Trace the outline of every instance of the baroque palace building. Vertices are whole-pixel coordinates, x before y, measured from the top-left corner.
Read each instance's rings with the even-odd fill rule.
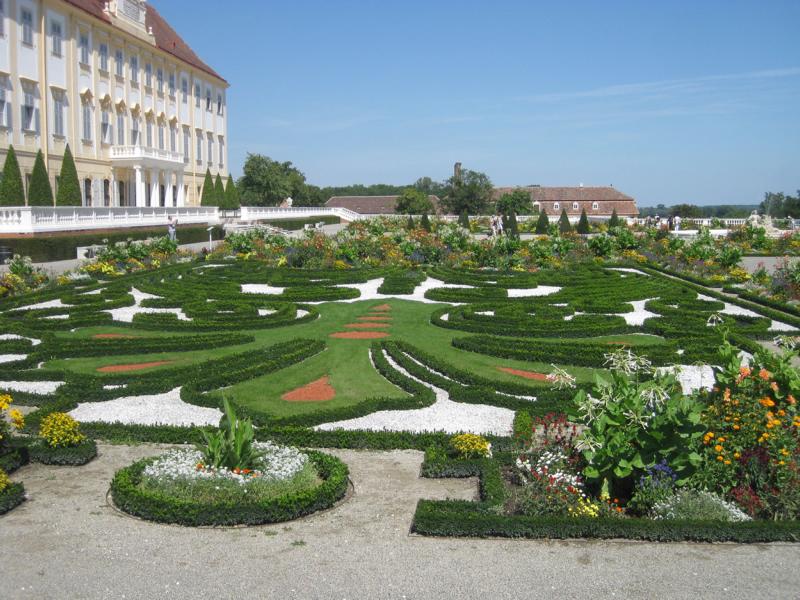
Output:
[[[55,193],[65,148],[68,143],[75,159],[85,206],[198,206],[206,169],[227,178],[227,82],[197,56],[146,0],[0,0],[0,166],[13,143],[27,188],[37,151],[41,149]]]

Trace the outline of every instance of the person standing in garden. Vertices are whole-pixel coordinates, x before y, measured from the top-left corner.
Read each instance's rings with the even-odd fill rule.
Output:
[[[168,236],[171,241],[176,242],[177,240],[176,233],[177,223],[177,219],[170,215],[168,222]]]

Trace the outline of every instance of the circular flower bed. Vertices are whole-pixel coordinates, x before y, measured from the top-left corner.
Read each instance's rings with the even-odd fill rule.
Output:
[[[203,453],[194,449],[172,450],[160,456],[139,461],[117,472],[111,484],[111,494],[114,504],[123,511],[146,520],[190,526],[211,526],[254,525],[291,520],[331,506],[345,495],[348,483],[348,470],[345,464],[335,457],[317,452],[304,453],[292,448],[257,442],[252,445],[260,457],[258,468],[241,470],[209,467],[202,463]]]

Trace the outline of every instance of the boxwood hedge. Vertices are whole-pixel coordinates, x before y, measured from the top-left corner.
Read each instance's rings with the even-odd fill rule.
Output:
[[[23,502],[25,498],[25,491],[22,483],[12,483],[0,493],[0,515],[5,514]]]
[[[267,501],[247,503],[224,502],[208,503],[176,498],[162,493],[142,489],[140,485],[143,469],[156,458],[144,459],[118,471],[111,482],[111,495],[115,505],[124,512],[148,520],[164,523],[172,523],[187,526],[216,526],[255,525],[292,520],[332,506],[346,494],[348,483],[348,467],[340,460],[332,456],[311,450],[307,455],[323,482],[315,488],[285,495]]]

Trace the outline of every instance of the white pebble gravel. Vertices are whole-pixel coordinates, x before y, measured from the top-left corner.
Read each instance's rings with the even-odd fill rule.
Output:
[[[19,392],[24,392],[43,395],[54,393],[65,382],[57,381],[0,381],[0,390]]]
[[[763,315],[753,311],[737,305],[723,301],[725,307],[718,312],[721,314],[726,314],[734,316],[741,316],[767,318]],[[790,331],[797,331],[796,327],[781,321],[772,320],[767,331],[783,332]],[[716,302],[720,301],[715,298],[702,294],[698,294],[697,299],[705,301]]]
[[[53,300],[47,301],[25,306],[9,309],[9,312],[13,311],[32,310],[55,308],[67,308],[73,305],[65,304],[59,299],[55,299]]]
[[[714,367],[707,365],[676,365],[668,367],[661,367],[656,370],[657,373],[676,373],[676,377],[682,388],[682,392],[686,395],[692,394],[695,390],[711,390],[715,383]]]
[[[253,294],[281,295],[284,292],[285,288],[272,286],[265,284],[241,284],[242,293]]]
[[[436,401],[431,406],[420,409],[379,411],[362,417],[318,425],[315,430],[337,430],[402,431],[416,433],[439,431],[450,434],[469,432],[478,434],[507,435],[511,433],[514,414],[512,410],[486,405],[470,404],[453,402],[446,391],[413,377],[387,355],[385,355],[392,367],[407,376],[433,390],[436,395]]]
[[[23,336],[16,334],[0,334],[0,340],[24,339],[30,340],[32,345],[32,346],[36,346],[42,343],[40,339],[31,338]]]
[[[136,314],[172,313],[177,315],[178,320],[187,321],[191,321],[181,308],[156,308],[142,307],[141,302],[146,299],[160,298],[160,296],[150,294],[142,292],[135,288],[131,288],[130,294],[134,297],[134,305],[104,311],[112,315],[112,319],[115,321],[131,323]]]
[[[222,413],[218,409],[196,406],[183,402],[180,397],[180,388],[175,388],[169,392],[161,394],[125,397],[99,402],[81,403],[74,409],[68,413],[80,422],[98,422],[143,425],[202,426],[207,425],[218,426]]]
[[[5,363],[19,361],[27,358],[27,354],[4,354],[0,356],[0,363]]]

